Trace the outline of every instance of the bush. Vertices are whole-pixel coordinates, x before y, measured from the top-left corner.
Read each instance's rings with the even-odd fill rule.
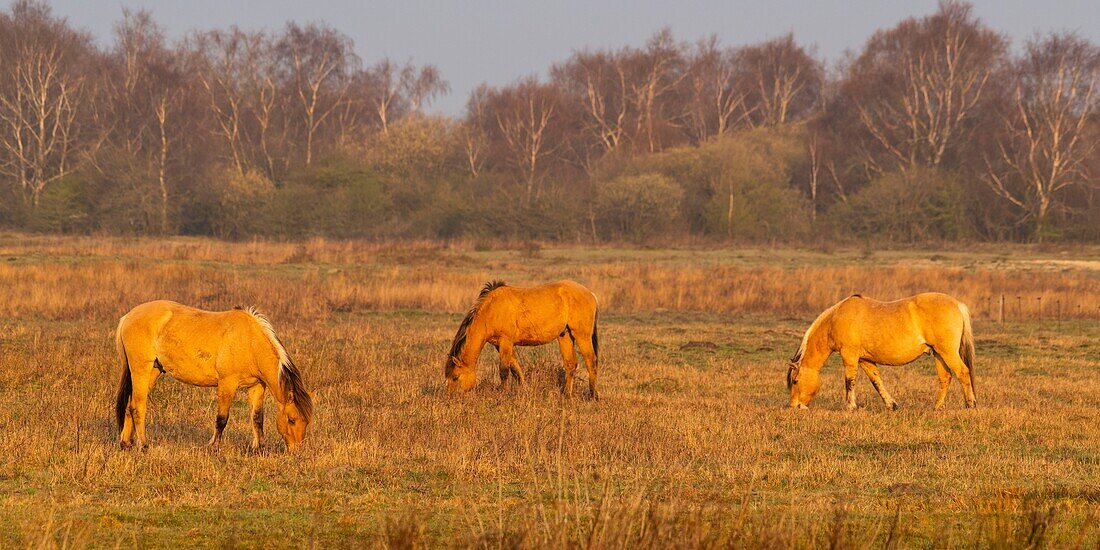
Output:
[[[239,238],[256,233],[258,228],[262,227],[263,208],[267,205],[275,189],[273,183],[258,171],[250,171],[242,174],[228,167],[220,171],[220,177],[216,177],[212,182],[213,194],[216,199],[216,212],[211,218],[211,229],[215,235],[224,238]]]
[[[45,188],[39,197],[39,204],[29,210],[29,227],[35,231],[62,232],[68,233],[85,232],[91,229],[93,222],[88,196],[85,192],[85,188],[77,178],[67,177],[54,182]]]
[[[680,210],[683,197],[683,190],[664,175],[650,173],[618,178],[600,186],[597,195],[596,207],[598,224],[608,233],[614,236],[640,241],[653,235],[665,232],[676,225],[680,218]]]
[[[288,237],[325,236],[343,238],[376,236],[384,232],[390,219],[391,201],[380,179],[367,171],[348,163],[335,162],[300,170],[291,174],[286,183],[274,191],[271,197],[262,233]]]
[[[805,161],[804,138],[802,130],[789,129],[762,129],[737,133],[695,147],[687,146],[628,161],[617,159],[615,163],[604,166],[606,177],[657,173],[676,183],[682,192],[681,216],[691,231],[734,239],[750,240],[795,239],[807,235],[809,228],[809,206],[792,183],[795,174],[799,174]]]
[[[931,170],[889,174],[873,181],[850,198],[847,203],[840,203],[830,211],[829,217],[839,228],[864,238],[912,242],[927,240],[958,240],[969,234],[964,193],[958,177],[954,174]]]

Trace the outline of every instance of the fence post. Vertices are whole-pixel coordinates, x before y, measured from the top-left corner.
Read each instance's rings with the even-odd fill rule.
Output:
[[[1042,301],[1042,297],[1041,295],[1037,297],[1038,309],[1038,320],[1042,322],[1043,316]]]
[[[999,306],[998,315],[999,323],[1003,325],[1004,323],[1004,314],[1005,300],[1005,296],[1002,292],[999,299]]]

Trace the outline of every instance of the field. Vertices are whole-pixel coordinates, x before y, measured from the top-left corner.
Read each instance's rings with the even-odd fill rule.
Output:
[[[477,244],[311,242],[296,244],[175,239],[59,238],[6,234],[0,245],[0,547],[524,546],[1014,547],[1100,545],[1100,270],[1100,248],[978,247],[954,250],[647,249],[522,247],[504,250]],[[117,319],[135,304],[160,297],[215,310],[251,304],[268,314],[314,391],[317,413],[300,454],[286,455],[272,422],[267,423],[268,453],[252,455],[244,395],[234,407],[223,447],[205,447],[214,419],[214,392],[161,378],[151,397],[148,452],[119,451],[112,410],[120,373],[112,335]],[[948,291],[970,305],[976,319],[978,410],[964,410],[956,381],[945,412],[931,411],[937,381],[931,358],[882,371],[901,410],[886,412],[865,377],[859,380],[860,411],[843,412],[843,379],[836,357],[824,370],[825,385],[811,411],[786,410],[785,366],[806,327],[823,308],[855,291],[888,300],[924,290]],[[497,277],[520,286],[567,276],[588,286],[601,298],[601,402],[586,401],[583,368],[574,400],[559,397],[560,356],[554,346],[518,350],[531,382],[526,389],[497,389],[495,354],[489,349],[480,362],[480,387],[458,399],[441,393],[443,359],[458,322],[484,282]]]

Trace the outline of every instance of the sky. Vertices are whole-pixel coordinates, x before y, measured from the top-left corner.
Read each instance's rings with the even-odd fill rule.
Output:
[[[715,34],[724,45],[745,45],[793,32],[798,42],[811,47],[831,65],[849,51],[858,51],[875,30],[890,27],[907,16],[934,13],[937,0],[779,0],[765,1],[701,0],[663,1],[657,0],[611,1],[593,0],[519,1],[489,0],[441,1],[406,0],[366,1],[340,0],[51,0],[54,12],[108,44],[114,23],[121,17],[123,7],[148,9],[174,39],[196,29],[224,28],[234,24],[247,30],[279,29],[288,21],[325,21],[353,38],[357,53],[367,65],[387,56],[397,61],[436,64],[451,87],[451,92],[435,101],[430,110],[452,115],[462,114],[469,92],[483,82],[499,86],[529,75],[545,75],[552,64],[566,59],[576,50],[640,45],[657,30],[668,25],[678,39],[692,41]],[[1018,45],[1040,32],[1071,30],[1100,43],[1100,11],[1095,0],[978,0],[974,2],[976,15]]]

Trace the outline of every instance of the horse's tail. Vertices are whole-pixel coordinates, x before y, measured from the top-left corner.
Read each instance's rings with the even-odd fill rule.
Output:
[[[118,428],[121,432],[125,422],[126,413],[132,392],[132,383],[131,372],[122,337],[121,330],[116,335],[116,347],[123,370],[116,400],[116,416]]]
[[[598,351],[599,347],[598,340],[598,332],[597,328],[598,324],[598,309],[594,315],[592,333],[591,339],[592,343],[593,353],[598,361],[598,355],[599,355]]]
[[[971,388],[974,388],[974,375],[975,349],[970,312],[966,305],[960,302],[958,305],[963,318],[963,330],[959,347],[959,354],[969,371],[971,380]]]

